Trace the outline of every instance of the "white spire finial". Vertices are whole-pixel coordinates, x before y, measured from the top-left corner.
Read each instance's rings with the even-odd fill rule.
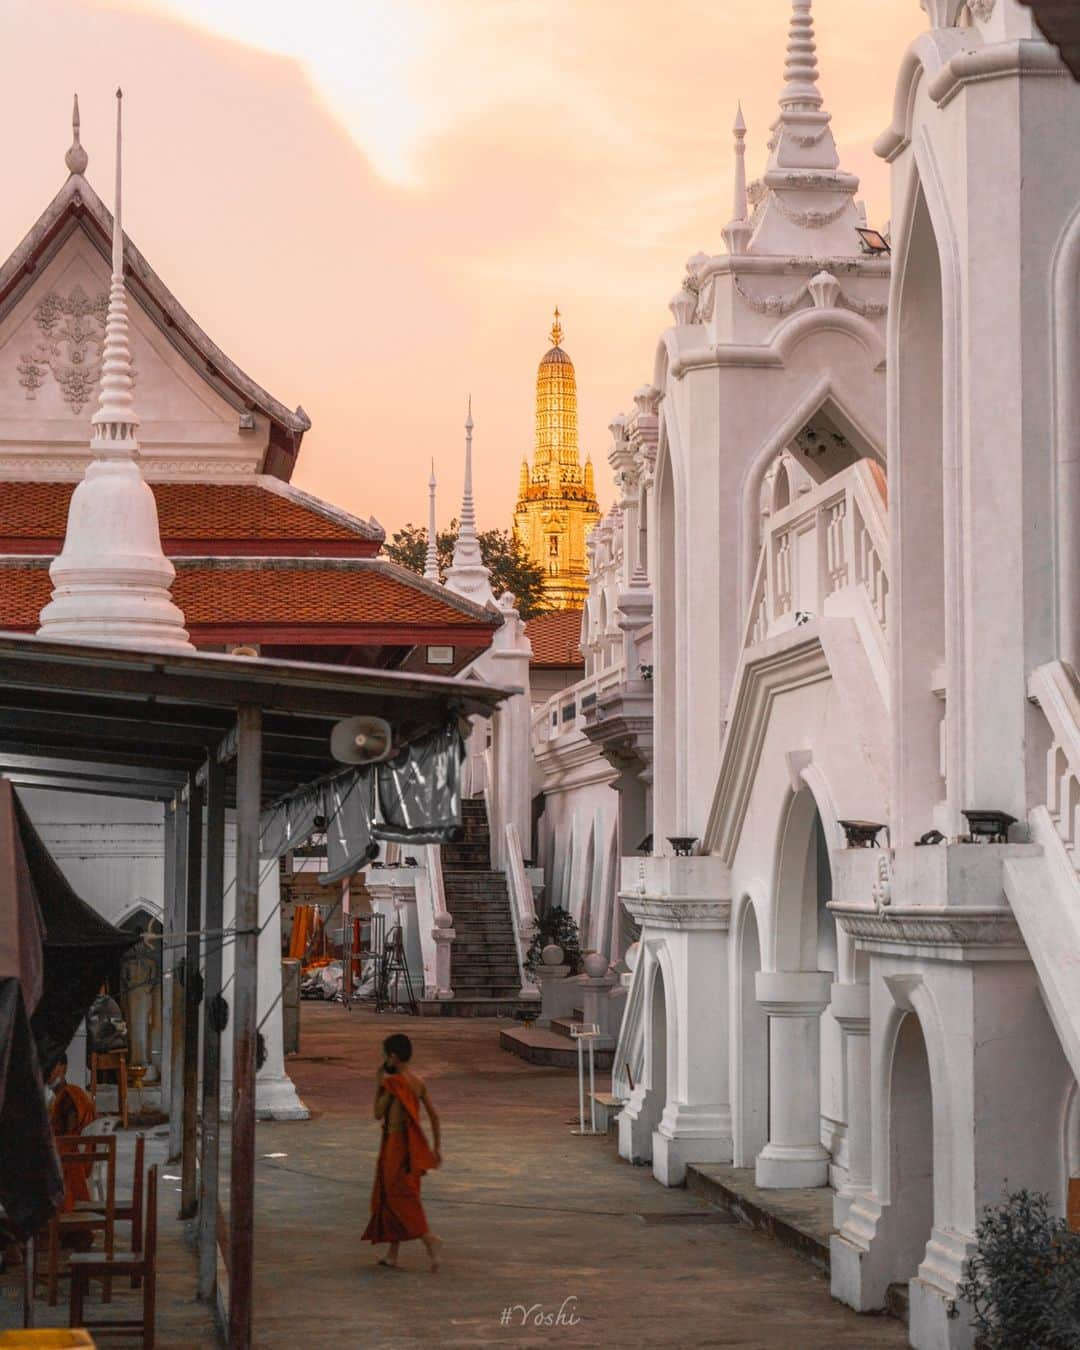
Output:
[[[816,58],[816,47],[811,9],[811,0],[792,0],[792,15],[790,20],[785,67],[785,87],[780,98],[781,109],[792,107],[806,109],[819,109],[823,101],[817,82],[819,73]]]
[[[434,468],[434,461],[432,458],[430,478],[428,483],[429,491],[429,511],[424,578],[436,583],[440,580],[438,563],[436,521],[436,480]]]
[[[445,584],[447,588],[481,605],[494,601],[495,597],[490,585],[490,572],[484,563],[476,529],[472,479],[472,436],[474,425],[472,416],[470,394],[465,425],[465,471],[460,524],[451,566],[447,571]]]
[[[134,409],[129,327],[123,276],[123,238],[121,218],[121,92],[117,90],[117,156],[111,282],[104,340],[99,408],[92,418],[91,462],[71,498],[63,550],[49,568],[54,587],[51,602],[41,611],[39,635],[57,640],[106,643],[115,647],[191,649],[181,611],[171,602],[170,589],[176,572],[162,550],[155,498],[138,469],[137,415]]]
[[[65,163],[71,174],[76,175],[83,175],[88,165],[88,155],[81,143],[80,136],[80,118],[78,96],[76,92],[73,103],[72,124],[73,140],[65,156]]]
[[[90,448],[98,455],[130,458],[137,456],[139,447],[134,436],[140,421],[134,409],[132,367],[126,297],[123,275],[122,182],[122,91],[118,88],[116,96],[116,177],[112,248],[112,273],[103,350],[102,376],[98,410],[93,416],[94,438]]]
[[[734,174],[733,217],[723,231],[730,254],[743,254],[751,234],[748,205],[745,160],[745,149],[746,125],[739,101],[733,127],[734,139]]]

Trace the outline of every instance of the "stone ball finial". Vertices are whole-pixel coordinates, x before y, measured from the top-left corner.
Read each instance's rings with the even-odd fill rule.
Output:
[[[73,141],[65,156],[65,163],[71,174],[83,175],[88,165],[88,155],[81,144],[80,135],[80,117],[77,93],[74,98],[72,122],[73,134]]]

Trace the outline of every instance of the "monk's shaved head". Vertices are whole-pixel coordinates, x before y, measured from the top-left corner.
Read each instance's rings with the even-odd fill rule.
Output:
[[[410,1038],[403,1033],[395,1033],[384,1039],[383,1050],[386,1055],[395,1055],[403,1063],[407,1063],[412,1055],[412,1046]]]

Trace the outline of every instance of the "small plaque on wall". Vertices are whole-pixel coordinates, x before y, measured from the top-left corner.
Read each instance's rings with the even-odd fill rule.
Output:
[[[427,646],[427,663],[431,665],[451,665],[454,661],[454,646]]]

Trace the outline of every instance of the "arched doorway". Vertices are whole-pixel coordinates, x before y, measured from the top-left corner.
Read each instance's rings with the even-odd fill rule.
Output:
[[[762,964],[758,924],[753,904],[748,898],[744,904],[738,925],[736,1022],[732,1056],[736,1080],[736,1108],[734,1124],[734,1166],[750,1167],[768,1141],[768,1017],[756,998],[755,981]]]
[[[837,970],[836,922],[827,907],[832,894],[828,844],[813,793],[805,786],[791,796],[781,829],[773,915],[773,970],[760,972],[755,981],[757,1000],[768,1020],[769,1096],[769,1140],[756,1158],[757,1184],[765,1188],[816,1187],[838,1181],[832,1155],[843,1136],[843,1072],[840,1028],[827,1011]]]
[[[902,625],[903,641],[898,643],[893,688],[898,697],[894,706],[896,843],[910,843],[941,820],[935,810],[947,795],[942,773],[941,734],[944,706],[928,675],[946,661],[946,605],[949,592],[945,561],[946,510],[951,509],[949,475],[944,472],[943,298],[939,243],[921,186],[917,191],[906,252],[899,275],[898,317],[900,361],[894,373],[896,412],[904,454],[890,462],[890,513],[893,523],[894,552],[890,565],[891,595]],[[950,722],[961,719],[960,689],[950,688]],[[903,534],[895,526],[903,510]]]
[[[667,1103],[668,1089],[668,1022],[665,979],[658,963],[653,977],[648,1014],[648,1037],[646,1045],[645,1069],[646,1093],[640,1117],[651,1141],[651,1133],[658,1128]]]
[[[915,1277],[931,1236],[933,1221],[933,1100],[928,1055],[923,1031],[917,1013],[909,1012],[902,1017],[894,1045],[889,1084],[890,1116],[890,1191],[892,1215],[892,1248],[895,1254],[894,1279],[903,1282]]]

